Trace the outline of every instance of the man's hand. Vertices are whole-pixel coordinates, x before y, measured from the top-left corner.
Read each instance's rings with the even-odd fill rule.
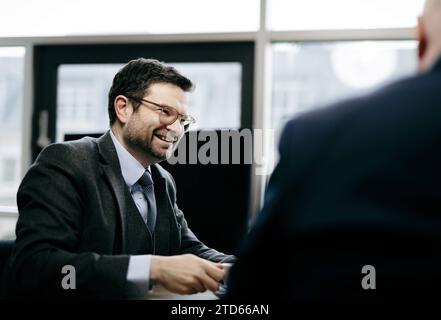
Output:
[[[215,292],[219,289],[219,283],[223,278],[224,274],[223,267],[220,263],[218,264],[200,258],[191,254],[171,256],[151,256],[150,279],[155,283],[161,285],[171,292],[182,294],[191,294],[208,290]]]

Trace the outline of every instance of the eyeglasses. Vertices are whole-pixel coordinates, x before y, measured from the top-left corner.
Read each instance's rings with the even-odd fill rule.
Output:
[[[159,119],[162,124],[167,125],[173,124],[179,117],[179,122],[183,128],[185,133],[189,130],[191,125],[197,121],[192,117],[193,116],[180,114],[177,110],[171,107],[163,105],[150,101],[146,99],[126,95],[126,97],[135,101],[149,108],[158,112],[159,114]],[[153,106],[146,105],[148,104]]]

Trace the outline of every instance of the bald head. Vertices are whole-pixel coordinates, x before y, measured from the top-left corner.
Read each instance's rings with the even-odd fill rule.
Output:
[[[429,70],[433,65],[441,56],[441,0],[427,0],[424,9],[423,13],[418,22],[419,58],[419,70],[422,72]]]
[[[435,12],[440,9],[441,5],[441,0],[427,0],[425,3],[423,15],[429,14],[433,12]]]

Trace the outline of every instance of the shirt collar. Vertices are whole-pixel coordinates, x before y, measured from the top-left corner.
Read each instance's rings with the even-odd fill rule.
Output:
[[[144,174],[145,170],[149,170],[150,167],[144,168],[141,163],[134,158],[121,144],[110,129],[110,135],[116,150],[120,165],[122,174],[126,184],[129,188],[133,186],[141,177]]]

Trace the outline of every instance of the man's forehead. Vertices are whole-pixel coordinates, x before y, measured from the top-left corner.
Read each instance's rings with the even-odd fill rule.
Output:
[[[162,95],[176,97],[187,100],[187,93],[183,89],[176,85],[172,83],[159,82],[159,83],[152,83],[146,91],[146,95]]]
[[[159,104],[177,109],[179,112],[184,114],[187,113],[189,94],[176,85],[167,83],[158,83],[150,86],[149,89],[144,97],[150,99]]]

